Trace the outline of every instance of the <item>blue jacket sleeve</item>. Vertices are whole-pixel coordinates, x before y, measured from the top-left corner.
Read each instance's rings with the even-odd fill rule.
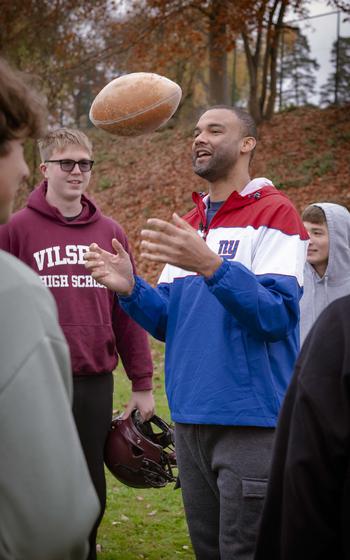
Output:
[[[224,261],[212,277],[205,281],[209,289],[229,312],[250,331],[257,336],[273,342],[286,336],[290,331],[296,327],[299,319],[299,301],[302,291],[295,277],[276,274],[255,275],[241,263]]]
[[[168,314],[168,293],[166,289],[156,289],[152,287],[140,277],[135,276],[135,285],[132,294],[128,297],[120,297],[119,300],[120,305],[132,318],[155,338],[165,342],[165,337]]]
[[[145,331],[122,309],[118,298],[115,294],[115,305],[113,306],[112,323],[115,335],[118,354],[121,359],[126,373],[132,383],[132,387],[133,391],[152,390],[153,363],[147,335]],[[134,274],[136,274],[136,268],[135,261],[129,246],[128,240],[122,228],[116,227],[114,235],[117,238],[129,255],[133,266]]]

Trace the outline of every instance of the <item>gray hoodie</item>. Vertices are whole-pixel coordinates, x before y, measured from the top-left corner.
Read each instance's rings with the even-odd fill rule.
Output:
[[[328,265],[323,277],[319,277],[312,265],[306,262],[304,270],[304,293],[300,302],[300,328],[301,342],[302,344],[316,319],[324,308],[331,302],[350,293],[350,214],[348,210],[340,205],[332,203],[314,203],[313,206],[321,207],[326,216],[329,236],[329,256]]]

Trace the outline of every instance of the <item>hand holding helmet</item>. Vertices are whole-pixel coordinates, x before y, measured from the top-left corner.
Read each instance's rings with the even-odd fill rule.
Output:
[[[175,482],[177,477],[173,475],[172,467],[176,466],[176,460],[174,444],[174,433],[172,428],[161,418],[155,415],[148,421],[143,422],[139,410],[134,410],[128,418],[123,419],[119,416],[113,419],[105,447],[105,464],[112,474],[121,482],[129,486],[139,488],[158,488],[163,487],[170,482]]]

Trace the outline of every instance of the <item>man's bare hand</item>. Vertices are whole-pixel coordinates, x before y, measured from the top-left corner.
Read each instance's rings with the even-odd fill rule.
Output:
[[[219,267],[222,263],[222,259],[208,247],[205,242],[192,227],[188,224],[175,213],[172,215],[172,223],[154,218],[147,220],[147,229],[141,230],[141,257],[157,262],[168,263],[186,270],[193,271],[207,277],[211,276]]]
[[[84,256],[85,264],[86,268],[90,271],[93,278],[101,284],[114,291],[119,295],[124,296],[130,295],[135,284],[132,264],[128,254],[117,240],[113,238],[112,243],[115,254],[109,252],[100,248],[96,243],[91,244],[88,251]]]

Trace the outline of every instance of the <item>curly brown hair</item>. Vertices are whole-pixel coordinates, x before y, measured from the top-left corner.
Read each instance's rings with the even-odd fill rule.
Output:
[[[30,138],[38,138],[45,133],[46,127],[46,104],[44,99],[28,82],[28,75],[13,69],[4,59],[0,58],[0,157],[6,155],[9,150],[8,141]]]

